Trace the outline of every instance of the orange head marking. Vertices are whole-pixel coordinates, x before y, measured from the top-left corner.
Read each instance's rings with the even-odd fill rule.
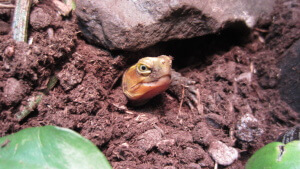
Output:
[[[141,59],[134,65],[127,69],[123,75],[122,81],[122,85],[123,91],[128,98],[128,99],[137,103],[144,103],[155,96],[165,91],[169,86],[171,82],[171,75],[172,57],[163,55],[156,57],[146,57]]]

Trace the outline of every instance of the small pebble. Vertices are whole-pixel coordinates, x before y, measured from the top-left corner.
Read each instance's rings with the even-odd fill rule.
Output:
[[[54,32],[53,28],[48,28],[47,31],[49,39],[52,39],[54,36]]]
[[[211,143],[208,151],[210,155],[218,164],[222,165],[227,166],[233,163],[238,157],[238,152],[235,148],[227,146],[227,145],[219,141],[215,141]]]
[[[237,124],[237,130],[235,134],[237,138],[243,141],[250,142],[254,140],[258,137],[262,135],[264,131],[260,126],[260,124],[258,120],[252,115],[248,113],[248,114],[243,115]]]
[[[10,46],[6,47],[4,51],[4,55],[8,58],[10,58],[14,55],[15,51],[15,47],[13,46]]]

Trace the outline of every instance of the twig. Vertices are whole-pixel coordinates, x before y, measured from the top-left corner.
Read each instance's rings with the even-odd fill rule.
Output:
[[[11,142],[9,141],[11,140],[7,139],[1,144],[1,148],[3,148],[9,144]]]
[[[49,80],[47,84],[47,87],[45,91],[44,92],[40,92],[38,95],[34,96],[33,96],[29,99],[29,103],[28,104],[22,111],[17,113],[16,116],[17,120],[20,121],[21,121],[31,113],[39,104],[42,100],[44,96],[48,93],[49,93],[49,91],[53,89],[53,88],[56,84],[58,80],[59,79],[55,76],[52,76]]]
[[[66,16],[70,15],[69,14],[72,10],[72,6],[68,6],[68,5],[58,0],[52,0],[53,4],[57,7],[61,15]]]
[[[202,115],[203,113],[203,106],[200,101],[201,100],[200,96],[200,92],[198,88],[196,93],[197,99],[197,109],[199,114]]]
[[[121,71],[118,75],[114,80],[110,88],[109,89],[109,94],[110,92],[115,85],[117,81],[121,78],[124,72],[125,71]]]
[[[266,33],[270,31],[264,29],[258,28],[257,27],[253,29],[259,32]]]
[[[74,0],[66,0],[62,1],[68,6],[71,7],[72,10],[75,10],[76,8],[76,4]]]
[[[11,4],[6,4],[0,3],[0,8],[4,9],[2,8],[6,9],[10,9],[15,8],[15,5]]]
[[[55,75],[50,78],[48,84],[47,82],[47,86],[46,93],[47,93],[51,90],[52,90],[54,86],[55,86],[58,81],[58,79]]]
[[[41,101],[44,95],[42,92],[41,94],[40,94],[29,99],[30,100],[28,105],[20,112],[16,114],[16,116],[17,120],[21,121],[22,120],[30,114],[38,105]]]
[[[13,26],[13,36],[14,40],[18,41],[27,42],[27,32],[29,17],[31,2],[31,0],[16,0],[16,4],[14,13]]]
[[[179,115],[181,115],[181,110],[183,103],[185,92],[185,88],[182,84],[182,94],[179,107],[178,114]]]
[[[214,169],[218,169],[218,163],[216,161],[215,164]]]

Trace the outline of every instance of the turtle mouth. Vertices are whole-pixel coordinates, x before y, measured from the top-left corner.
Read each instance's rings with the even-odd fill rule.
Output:
[[[150,99],[163,92],[167,90],[170,85],[171,81],[171,76],[169,75],[162,75],[158,80],[150,82],[142,83],[140,87],[142,88],[140,89],[146,89],[146,90],[139,98],[140,101],[145,101]]]
[[[171,82],[171,75],[169,74],[161,76],[158,80],[157,80],[149,82],[144,82],[143,85],[146,86],[163,86],[167,84],[168,86]]]

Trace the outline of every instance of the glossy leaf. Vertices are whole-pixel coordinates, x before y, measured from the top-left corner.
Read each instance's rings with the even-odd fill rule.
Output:
[[[246,165],[246,169],[300,169],[300,141],[293,141],[287,144],[284,144],[280,142],[273,142],[268,144],[257,151],[248,161]]]
[[[14,134],[0,138],[0,169],[50,169],[112,169],[106,158],[91,141],[87,140],[77,133],[69,129],[52,126],[45,126],[43,127],[37,127],[24,129]]]

